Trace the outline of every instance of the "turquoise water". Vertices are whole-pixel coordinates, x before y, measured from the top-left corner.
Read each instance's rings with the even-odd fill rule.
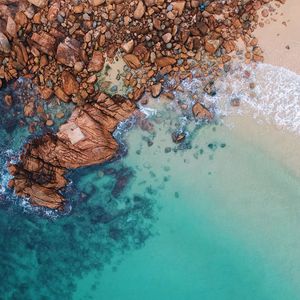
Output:
[[[124,161],[134,169],[136,176],[127,192],[129,194],[136,192],[155,195],[157,205],[161,208],[153,230],[154,234],[140,250],[123,254],[116,263],[105,267],[102,273],[95,272],[79,281],[74,299],[155,299],[300,299],[298,281],[300,274],[299,230],[298,232],[300,208],[299,198],[300,194],[299,180],[295,178],[278,162],[269,158],[262,150],[237,138],[232,130],[224,126],[205,126],[193,137],[192,150],[165,153],[165,147],[172,146],[168,130],[170,125],[168,120],[156,126],[157,134],[151,147],[141,141],[139,129],[129,133],[129,153]]]
[[[300,231],[300,193],[299,178],[285,163],[284,156],[278,156],[268,150],[274,137],[283,133],[275,130],[271,133],[253,121],[242,127],[235,123],[236,128],[231,128],[220,123],[202,126],[195,123],[189,115],[182,117],[173,106],[159,104],[158,113],[150,118],[154,126],[154,132],[146,132],[135,126],[122,137],[127,143],[127,155],[111,163],[78,170],[68,174],[72,182],[65,192],[70,200],[68,210],[63,214],[51,213],[45,210],[32,210],[3,187],[0,203],[0,299],[71,299],[75,300],[122,299],[198,299],[211,300],[268,299],[273,300],[300,299]],[[29,133],[1,128],[2,166],[20,146],[19,137],[26,139]],[[284,144],[283,153],[287,152],[297,160],[297,148],[293,148],[299,140],[299,136],[293,136],[288,144]],[[188,132],[186,140],[182,145],[173,144],[171,136],[175,130]],[[243,138],[250,133],[251,139]],[[8,176],[4,172],[2,180]]]

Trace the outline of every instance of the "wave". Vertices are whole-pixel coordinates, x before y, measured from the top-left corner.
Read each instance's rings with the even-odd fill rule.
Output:
[[[261,63],[257,65],[251,65],[239,64],[233,65],[230,71],[226,73],[214,82],[217,94],[213,96],[202,93],[206,81],[202,79],[187,80],[183,82],[184,94],[180,96],[189,102],[196,97],[208,106],[213,106],[218,116],[222,117],[235,114],[244,115],[250,115],[260,122],[265,122],[290,131],[300,134],[300,76],[290,70],[268,64]],[[240,103],[239,107],[233,107],[230,102],[234,99],[239,99]]]

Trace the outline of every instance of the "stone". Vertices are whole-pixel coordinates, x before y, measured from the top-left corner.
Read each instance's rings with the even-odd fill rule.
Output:
[[[173,7],[173,10],[177,11],[178,15],[181,16],[183,12],[185,7],[186,1],[176,1],[178,2],[173,2],[171,3]]]
[[[57,48],[56,57],[57,61],[62,64],[70,67],[74,67],[75,63],[80,60],[79,59],[80,43],[75,39],[67,37],[64,41],[59,44]]]
[[[47,54],[52,55],[56,52],[55,51],[56,39],[45,31],[43,31],[39,33],[33,33],[31,40],[34,42],[38,49]]]
[[[0,51],[4,52],[5,53],[9,53],[11,49],[9,41],[5,35],[0,30]]]
[[[128,66],[133,69],[139,69],[142,65],[140,61],[136,55],[132,54],[127,54],[123,56],[123,59]]]
[[[5,95],[4,97],[4,101],[5,105],[9,107],[12,106],[13,102],[13,99],[11,95]]]
[[[6,29],[7,32],[10,36],[15,38],[17,35],[17,27],[15,21],[9,16],[8,15]]]
[[[166,44],[170,42],[172,38],[172,34],[171,33],[167,33],[163,35],[162,38],[163,40]]]
[[[131,40],[127,42],[122,44],[121,48],[122,46],[122,48],[127,54],[132,52],[133,50],[134,45],[134,41],[132,40]]]
[[[105,0],[88,0],[89,3],[93,6],[99,6],[105,3]]]
[[[141,19],[143,16],[145,12],[145,6],[143,2],[141,1],[139,1],[137,6],[134,12],[133,18],[134,17],[136,19]]]
[[[48,0],[27,0],[28,2],[40,8],[41,8],[45,7],[48,3]]]
[[[234,97],[236,98],[231,99],[230,102],[231,106],[237,107],[240,106],[240,98]]]
[[[157,97],[160,95],[162,89],[162,85],[161,83],[157,83],[157,84],[151,86],[151,93],[152,97],[156,98]]]
[[[24,105],[23,113],[24,111],[24,116],[27,117],[31,117],[35,114],[34,113],[35,106],[33,102],[30,102]]]
[[[79,89],[79,84],[76,80],[75,76],[69,72],[67,71],[63,71],[61,78],[62,78],[62,86],[63,90],[68,96],[73,95],[78,93]]]
[[[205,50],[211,54],[213,54],[217,51],[221,44],[220,40],[209,40],[205,42]]]
[[[54,91],[55,94],[58,99],[64,101],[62,102],[67,102],[65,103],[69,102],[70,99],[69,99],[68,95],[64,92],[62,88],[58,87],[56,87]]]
[[[213,119],[213,115],[205,106],[198,102],[197,102],[193,105],[192,110],[193,114],[195,118],[205,120],[211,120]]]
[[[91,72],[99,72],[103,69],[105,61],[103,54],[101,51],[94,51],[92,57],[92,58],[89,63],[88,67],[88,71]]]
[[[46,121],[46,126],[50,127],[54,125],[54,124],[53,120],[49,119]]]
[[[186,136],[185,133],[183,133],[173,132],[172,134],[172,138],[173,142],[177,144],[182,143],[185,139]]]
[[[171,57],[159,57],[161,58],[157,58],[155,62],[158,67],[164,67],[175,64],[176,63],[176,59],[175,59]]]

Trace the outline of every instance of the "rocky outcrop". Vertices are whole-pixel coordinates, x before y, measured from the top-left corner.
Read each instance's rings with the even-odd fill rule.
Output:
[[[14,177],[10,182],[9,186],[14,189],[17,195],[22,196],[29,197],[32,205],[47,207],[53,209],[63,209],[64,205],[64,199],[59,191],[68,183],[64,176],[66,170],[97,164],[107,161],[113,158],[118,150],[118,144],[113,138],[112,134],[119,122],[123,121],[129,117],[135,111],[135,104],[119,95],[111,98],[101,92],[93,103],[88,103],[75,109],[67,123],[63,124],[56,135],[49,134],[33,140],[27,144],[20,158],[20,162],[15,165],[11,165],[7,168]]]

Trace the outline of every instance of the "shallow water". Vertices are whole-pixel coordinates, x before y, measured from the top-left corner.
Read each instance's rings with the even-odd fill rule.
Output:
[[[175,105],[159,100],[151,104],[149,112],[157,111],[150,119],[154,125],[154,132],[146,132],[137,127],[132,128],[123,138],[128,146],[126,156],[111,163],[78,170],[69,175],[72,181],[67,191],[73,209],[66,215],[49,214],[46,218],[43,210],[35,211],[24,209],[20,202],[4,189],[2,190],[4,197],[0,202],[0,291],[2,299],[131,299],[205,299],[210,300],[225,299],[300,299],[300,234],[298,229],[300,224],[300,192],[298,167],[299,161],[299,136],[287,130],[295,131],[295,126],[274,128],[270,113],[263,124],[258,124],[247,104],[246,91],[240,90],[245,103],[235,113],[225,102],[233,95],[231,91],[225,96],[225,85],[218,88],[223,91],[223,98],[218,96],[220,114],[230,115],[224,121],[209,125],[196,124],[188,112],[183,112]],[[2,149],[19,150],[19,132],[10,132],[12,144],[1,144]],[[173,144],[171,136],[174,131],[187,133],[186,141],[180,145]],[[10,152],[2,157],[2,164],[10,156]],[[188,93],[180,99],[191,101]],[[7,137],[7,132],[2,130],[3,137]]]

